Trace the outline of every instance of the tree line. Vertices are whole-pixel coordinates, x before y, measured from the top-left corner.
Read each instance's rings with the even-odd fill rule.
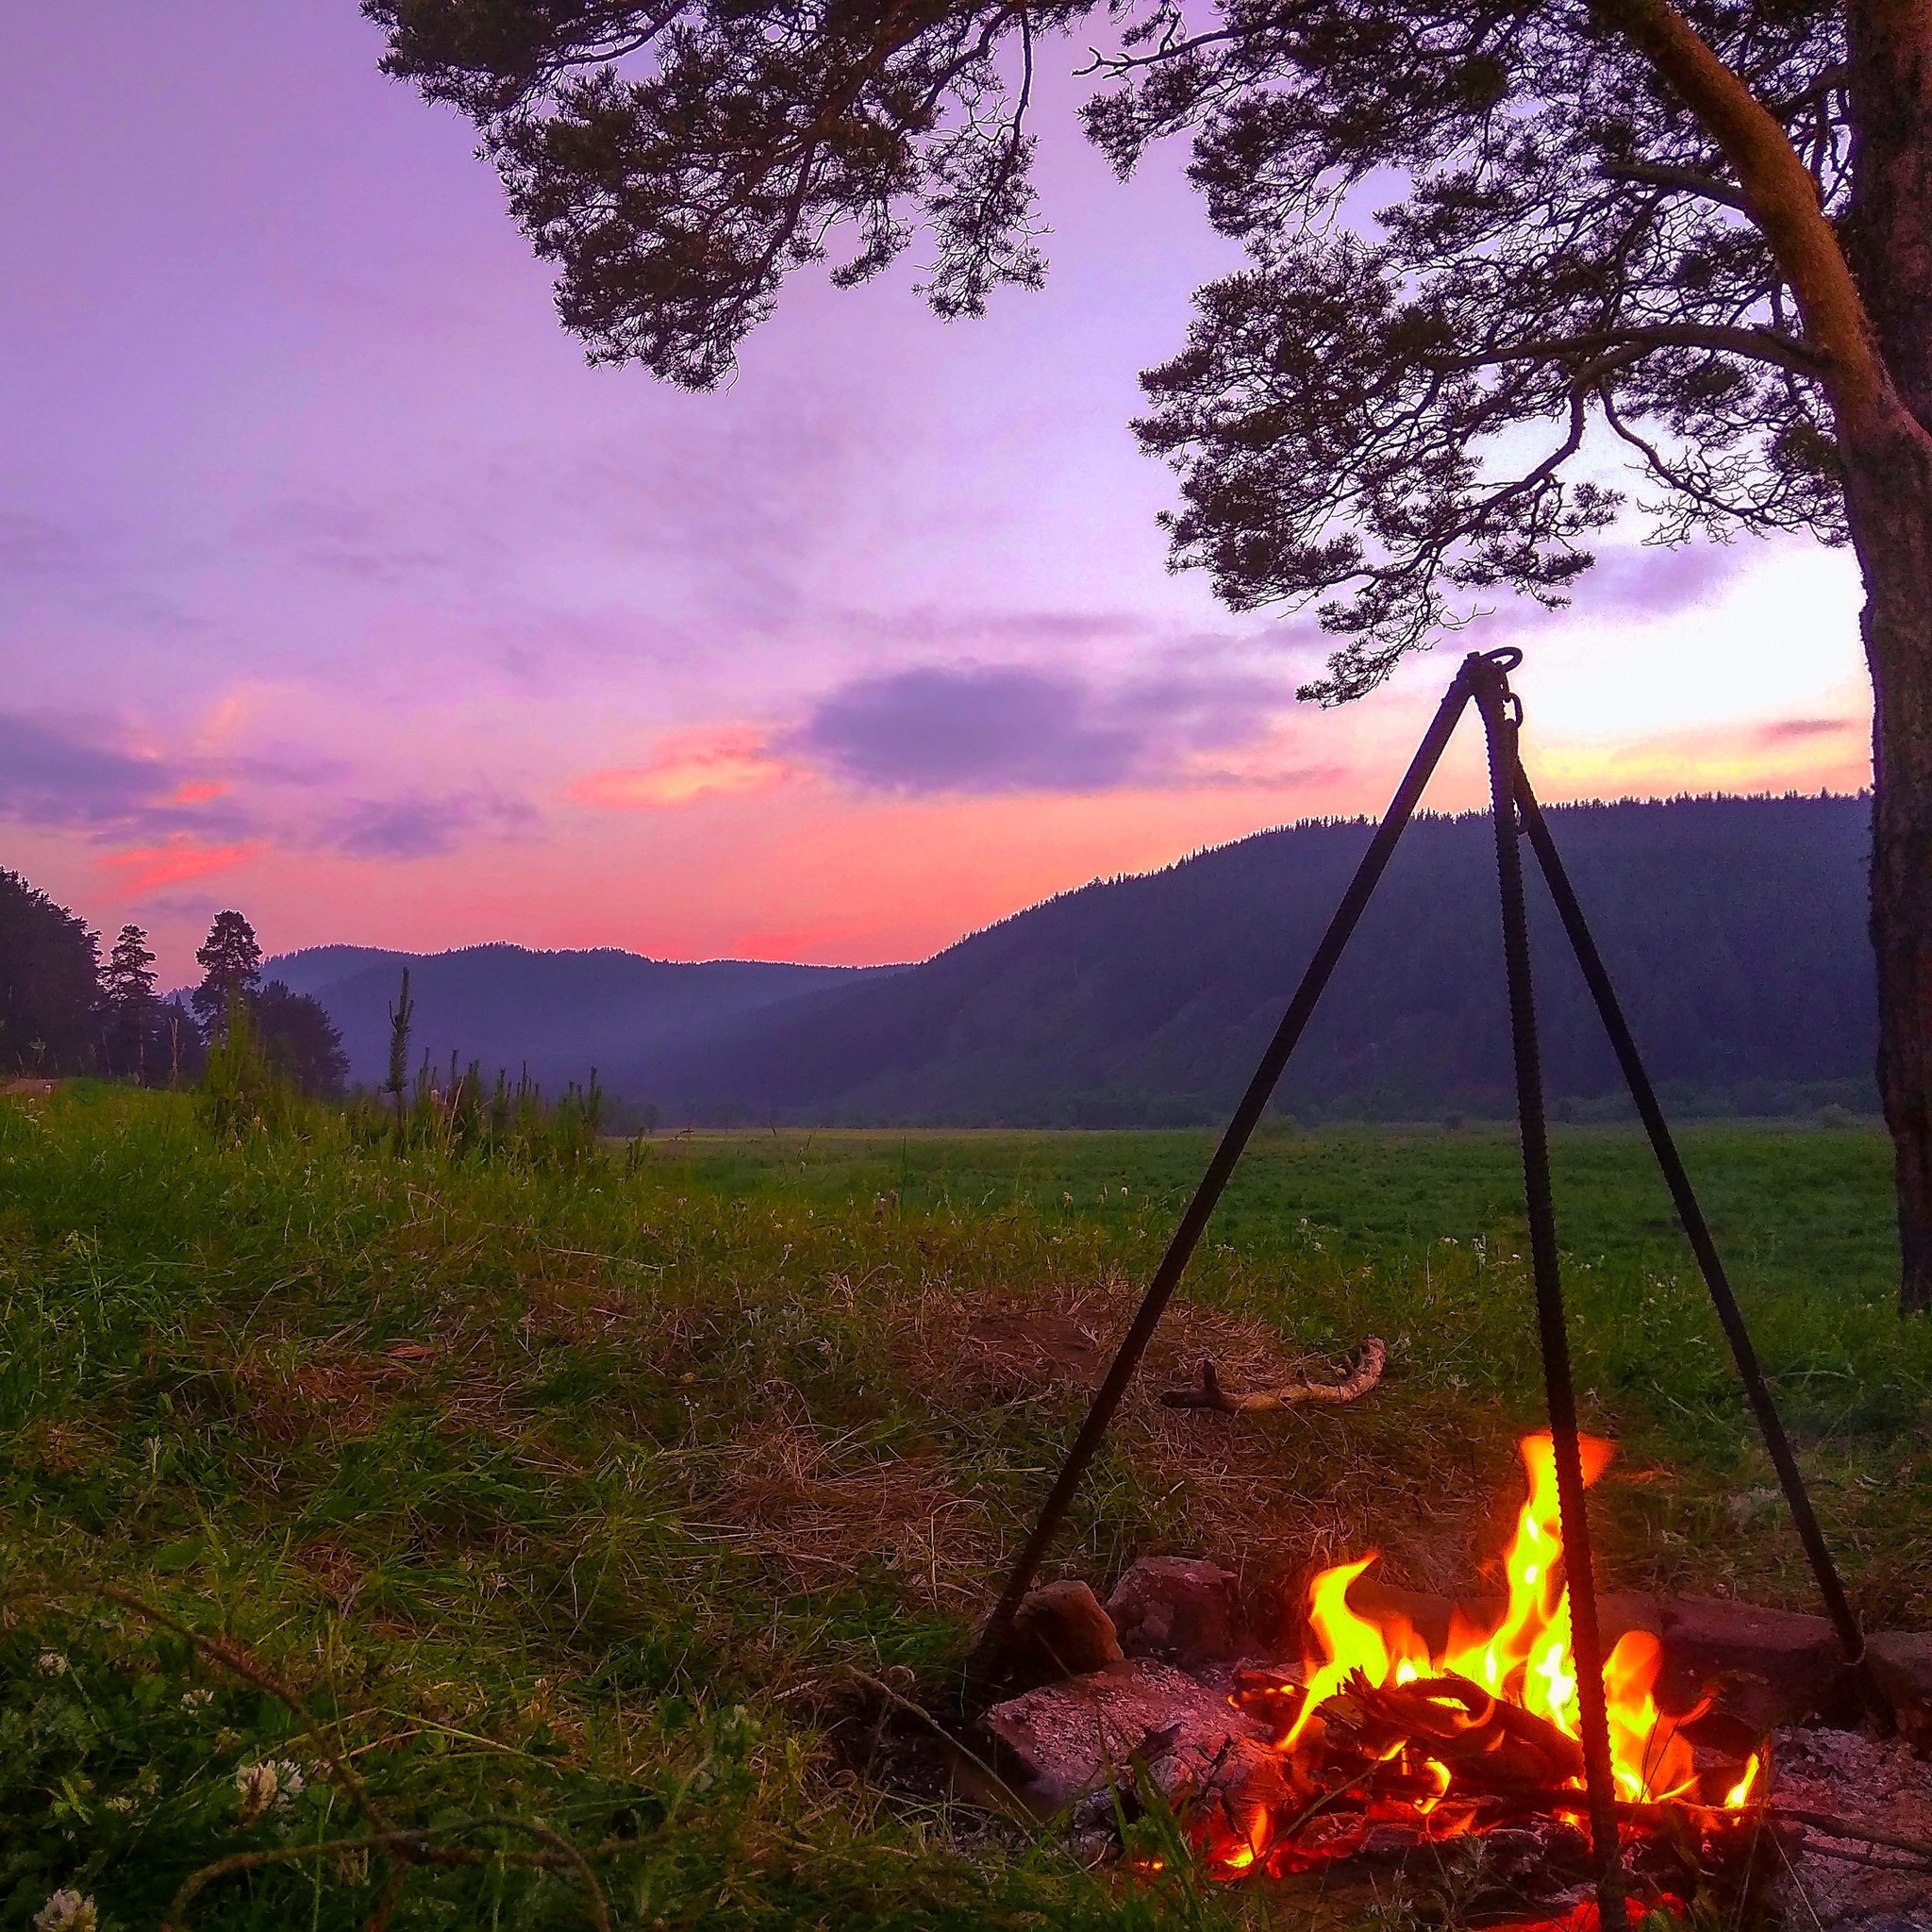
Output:
[[[0,1070],[22,1075],[98,1075],[158,1087],[180,1086],[201,1078],[210,1047],[227,1040],[239,1023],[253,1033],[273,1073],[310,1098],[337,1098],[343,1091],[349,1068],[339,1031],[319,1001],[261,976],[262,952],[249,921],[236,909],[218,912],[196,957],[204,977],[187,995],[160,996],[146,930],[125,924],[103,962],[99,938],[80,918],[14,872],[0,868]]]

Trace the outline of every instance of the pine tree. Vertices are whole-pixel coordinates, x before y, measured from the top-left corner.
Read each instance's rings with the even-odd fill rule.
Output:
[[[402,969],[399,1001],[389,1009],[391,1032],[388,1074],[384,1090],[392,1095],[399,1124],[403,1118],[404,1102],[403,1097],[408,1078],[408,1049],[414,1005],[410,995],[408,967]]]
[[[42,1074],[76,1073],[92,1070],[98,1033],[100,988],[97,940],[81,920],[13,872],[0,868],[0,1069]]]
[[[131,923],[123,926],[103,974],[102,989],[105,999],[110,1072],[132,1073],[141,1083],[145,1081],[145,1049],[156,1005],[157,981],[153,969],[156,956],[147,948],[147,933]]]
[[[248,920],[237,910],[219,911],[196,958],[206,975],[192,995],[192,1006],[204,1027],[211,1034],[224,1028],[232,999],[250,1004],[259,993],[262,952]]]

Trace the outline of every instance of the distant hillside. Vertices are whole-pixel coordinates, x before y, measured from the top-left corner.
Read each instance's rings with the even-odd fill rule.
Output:
[[[1056,1124],[1208,1120],[1222,1112],[1247,1076],[1372,831],[1358,822],[1307,824],[1259,835],[1148,875],[1099,883],[1029,909],[895,976],[826,985],[727,1022],[691,1042],[661,1036],[640,1053],[599,1052],[608,1085],[677,1119]],[[1832,1101],[1869,1108],[1876,1026],[1864,905],[1869,805],[1852,797],[1589,804],[1551,812],[1557,838],[1655,1074],[1682,1108],[1707,1111],[1786,1112]],[[1284,1105],[1309,1113],[1499,1113],[1510,1105],[1510,1079],[1491,827],[1484,817],[1419,819],[1407,834],[1284,1087]],[[1534,901],[1548,1089],[1584,1113],[1618,1078],[1539,882]]]
[[[693,1049],[715,1026],[811,989],[848,988],[899,969],[848,969],[727,960],[694,963],[662,962],[617,949],[546,952],[491,943],[429,956],[345,945],[319,946],[268,959],[262,972],[319,999],[341,1029],[354,1079],[375,1085],[387,1072],[390,1008],[407,963],[416,1008],[413,1058],[480,1060],[491,1076],[501,1067],[514,1076],[524,1068],[553,1091],[598,1067],[608,1087],[612,1065],[654,1053]]]

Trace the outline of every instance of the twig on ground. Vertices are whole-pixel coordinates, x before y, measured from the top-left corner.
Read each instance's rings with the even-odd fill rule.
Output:
[[[1168,1407],[1209,1409],[1230,1414],[1270,1412],[1307,1403],[1337,1405],[1352,1403],[1377,1387],[1387,1363],[1387,1345],[1380,1338],[1370,1338],[1363,1345],[1357,1365],[1347,1377],[1334,1384],[1305,1380],[1273,1389],[1232,1391],[1222,1386],[1213,1361],[1204,1362],[1199,1388],[1163,1391],[1159,1401]]]
[[[1832,1838],[1861,1842],[1914,1855],[1932,1862],[1932,1840],[1884,1831],[1832,1814],[1779,1805],[1770,1807],[1772,1816],[1779,1820],[1798,1824]],[[1820,1849],[1822,1855],[1834,1856]]]

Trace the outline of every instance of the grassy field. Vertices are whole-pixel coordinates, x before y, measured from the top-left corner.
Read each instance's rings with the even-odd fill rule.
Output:
[[[1103,1346],[1124,1319],[1208,1150],[1204,1134],[745,1135],[642,1142],[570,1174],[392,1156],[318,1115],[302,1130],[217,1143],[185,1099],[80,1087],[0,1107],[0,1922],[25,1928],[59,1886],[92,1896],[103,1928],[157,1926],[182,1883],[224,1859],[175,1923],[209,1927],[684,1925],[1151,1925],[1265,1917],[1268,1903],[1089,1874],[1004,1826],[888,1792],[868,1774],[883,1693],[939,1702],[1083,1405],[1081,1330]],[[1492,1129],[1271,1131],[1241,1174],[1066,1538],[1062,1568],[1104,1585],[1136,1553],[1201,1553],[1241,1572],[1255,1601],[1286,1601],[1314,1565],[1376,1546],[1392,1580],[1470,1586],[1516,1507],[1513,1436],[1536,1419],[1538,1383],[1512,1139]],[[1874,1622],[1932,1624],[1932,1466],[1924,1453],[1932,1330],[1893,1317],[1887,1148],[1867,1127],[1699,1126],[1685,1144],[1857,1600]],[[1622,1444],[1598,1515],[1612,1584],[1724,1591],[1806,1607],[1807,1583],[1707,1306],[1641,1142],[1624,1129],[1566,1128],[1555,1148],[1578,1370],[1589,1422]],[[1385,1387],[1351,1409],[1239,1420],[1165,1411],[1152,1396],[1212,1355],[1238,1380],[1332,1360],[1373,1333],[1391,1344]]]

